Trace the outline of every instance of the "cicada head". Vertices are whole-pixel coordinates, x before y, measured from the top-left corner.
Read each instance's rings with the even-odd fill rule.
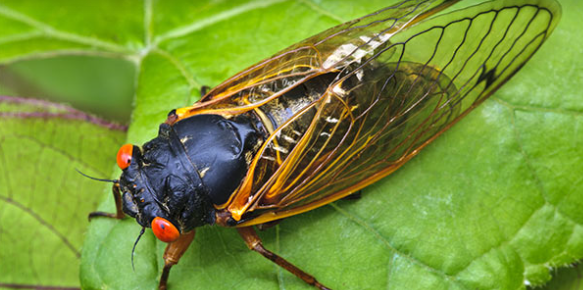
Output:
[[[196,174],[184,174],[189,172],[188,168],[178,161],[180,154],[171,148],[169,139],[165,135],[161,135],[140,147],[133,145],[123,145],[118,154],[118,164],[124,170],[119,180],[123,198],[123,209],[126,214],[135,218],[142,227],[151,227],[158,238],[165,242],[171,242],[177,239],[179,235],[205,223],[212,223],[212,206],[209,206],[207,194],[201,181]]]
[[[120,188],[123,194],[123,209],[126,214],[135,218],[142,227],[151,227],[157,237],[164,242],[171,242],[177,239],[180,235],[202,225],[215,223],[215,206],[224,203],[236,188],[247,172],[248,166],[248,152],[258,140],[254,130],[249,122],[237,122],[214,115],[201,115],[182,120],[172,125],[162,123],[157,137],[140,147],[127,144],[121,147],[118,153],[117,162],[123,172],[119,181]]]

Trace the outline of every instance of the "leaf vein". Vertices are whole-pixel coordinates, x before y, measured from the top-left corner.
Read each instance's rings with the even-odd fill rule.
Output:
[[[124,59],[132,62],[138,64],[140,59],[134,55],[129,54],[125,54],[117,52],[101,51],[94,50],[72,49],[60,49],[62,50],[57,50],[41,52],[35,52],[27,54],[21,54],[15,57],[0,59],[0,64],[9,64],[14,63],[19,61],[23,61],[62,56],[87,56],[104,57]]]
[[[178,38],[192,33],[225,20],[244,13],[254,10],[268,7],[279,3],[289,1],[287,0],[267,0],[263,1],[256,1],[235,7],[235,8],[223,11],[212,16],[201,20],[197,20],[187,25],[176,28],[156,38],[155,43],[160,43],[169,39]]]
[[[180,72],[183,77],[187,82],[189,86],[189,89],[199,89],[202,85],[195,81],[194,77],[189,72],[184,64],[175,57],[175,56],[168,52],[164,50],[159,49],[155,49],[154,52],[158,53],[172,63]]]
[[[70,243],[68,239],[55,228],[48,222],[43,219],[40,215],[16,201],[11,198],[0,195],[0,200],[12,205],[26,213],[36,220],[59,238],[66,246],[66,247],[70,249],[77,258],[80,258],[80,252]]]
[[[568,115],[583,116],[583,112],[574,109],[554,108],[549,108],[534,106],[520,105],[516,105],[502,99],[492,96],[491,99],[494,100],[500,104],[509,108],[514,111],[528,111],[533,112],[550,113],[563,114]]]
[[[332,203],[330,206],[340,213],[345,216],[371,233],[379,239],[390,250],[397,254],[398,254],[414,263],[419,265],[431,272],[451,282],[460,286],[464,289],[470,289],[465,285],[463,284],[454,277],[446,274],[442,271],[427,264],[406,253],[403,252],[396,248],[392,246],[389,240],[384,237],[372,226],[360,218],[349,212]]]
[[[299,2],[303,3],[311,9],[320,14],[326,16],[335,20],[339,22],[340,23],[338,24],[347,22],[349,20],[344,19],[338,15],[334,14],[315,3],[311,0],[300,0]]]
[[[150,47],[152,42],[153,26],[152,28],[153,22],[152,23],[153,12],[152,1],[150,0],[145,0],[144,3],[144,34],[145,32],[144,38],[145,38],[144,42],[146,46],[146,47]]]
[[[47,24],[20,13],[0,4],[0,15],[13,20],[23,23],[39,30],[47,35],[57,39],[69,41],[80,44],[92,46],[113,51],[131,53],[132,51],[125,47],[114,43],[84,36],[59,30]]]

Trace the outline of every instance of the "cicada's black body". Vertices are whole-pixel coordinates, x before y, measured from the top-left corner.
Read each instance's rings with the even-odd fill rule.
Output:
[[[121,176],[120,185],[123,195],[123,208],[125,213],[135,218],[142,227],[149,227],[155,217],[161,217],[180,227],[180,232],[186,232],[205,224],[213,224],[215,219],[214,205],[222,204],[229,198],[229,194],[234,191],[247,172],[249,164],[249,153],[264,136],[257,121],[248,114],[229,119],[216,115],[199,115],[179,121],[172,125],[161,124],[158,137],[144,144],[141,149],[133,150],[131,163]]]

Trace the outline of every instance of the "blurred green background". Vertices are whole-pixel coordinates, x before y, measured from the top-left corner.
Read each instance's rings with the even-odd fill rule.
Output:
[[[121,124],[128,124],[132,108],[132,102],[134,94],[134,83],[136,67],[132,62],[121,59],[115,59],[103,57],[79,56],[69,56],[65,55],[47,58],[26,60],[0,66],[0,94],[5,95],[29,98],[41,98],[55,102],[68,104],[75,108]]]

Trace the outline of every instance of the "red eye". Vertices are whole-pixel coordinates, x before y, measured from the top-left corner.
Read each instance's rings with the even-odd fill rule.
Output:
[[[132,158],[133,146],[132,144],[124,144],[119,150],[117,154],[117,163],[120,169],[126,169],[130,164]]]
[[[180,233],[176,227],[166,219],[160,217],[156,217],[152,222],[151,226],[154,233],[157,238],[162,241],[168,243],[175,241],[180,235]]]

